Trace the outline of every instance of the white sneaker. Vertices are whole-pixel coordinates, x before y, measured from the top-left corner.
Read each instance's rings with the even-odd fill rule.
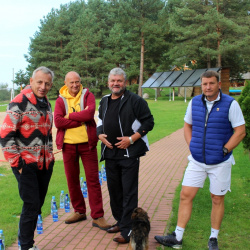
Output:
[[[36,246],[31,247],[33,248],[29,248],[29,250],[41,250]]]

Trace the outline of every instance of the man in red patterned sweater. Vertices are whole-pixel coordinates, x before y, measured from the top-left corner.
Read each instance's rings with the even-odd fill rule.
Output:
[[[9,162],[11,166],[18,183],[19,193],[23,203],[22,211],[20,217],[18,237],[21,245],[21,250],[38,249],[34,244],[34,233],[36,226],[38,214],[41,214],[41,207],[43,206],[49,183],[53,170],[54,160],[52,144],[52,127],[53,119],[51,106],[46,96],[52,85],[54,74],[50,69],[42,66],[36,69],[30,79],[30,84],[18,95],[12,100],[8,106],[5,118],[1,128],[0,135],[2,149],[5,157]]]

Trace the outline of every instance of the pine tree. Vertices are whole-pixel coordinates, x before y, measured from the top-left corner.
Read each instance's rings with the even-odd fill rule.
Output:
[[[250,81],[248,81],[245,86],[240,97],[238,101],[240,105],[244,116],[246,129],[246,136],[243,140],[243,147],[247,150],[249,151],[249,158],[250,156]]]
[[[162,31],[157,23],[159,12],[164,6],[164,2],[160,0],[127,0],[125,1],[120,1],[120,10],[121,22],[124,29],[127,34],[127,38],[130,42],[129,47],[134,56],[127,58],[127,62],[133,71],[140,65],[139,83],[138,94],[142,97],[142,91],[141,87],[143,82],[144,67],[145,59],[149,59],[150,57],[146,55],[155,44],[155,52],[159,47],[156,42],[156,38],[152,40],[152,34],[157,34],[154,38],[158,37],[160,40]],[[153,45],[149,42],[153,40]],[[151,59],[157,56],[155,54]],[[132,73],[128,72],[131,77]],[[162,43],[159,44],[162,45]]]
[[[208,0],[196,1],[198,0],[169,0],[167,4],[167,9],[169,16],[169,23],[171,31],[175,36],[175,42],[168,53],[174,64],[182,66],[192,60],[198,61],[198,67],[230,66],[225,64],[230,62],[232,67],[235,65],[229,58],[232,54],[239,53],[243,64],[249,65],[249,59],[244,61],[246,52],[249,52],[249,46],[246,46],[249,41],[249,29],[250,17],[247,11],[250,8],[248,0],[233,0],[229,1],[221,0],[214,1]]]

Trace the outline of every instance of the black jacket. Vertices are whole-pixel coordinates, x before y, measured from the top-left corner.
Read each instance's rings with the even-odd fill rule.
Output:
[[[136,132],[140,133],[142,137],[133,144],[127,148],[127,157],[138,157],[144,155],[149,150],[147,137],[146,134],[153,129],[154,125],[154,119],[150,111],[147,103],[144,99],[137,95],[127,90],[126,89],[121,99],[119,110],[119,120],[121,132],[122,136],[131,136]],[[99,111],[97,129],[97,137],[101,134],[105,134],[104,122],[105,116],[108,106],[108,97],[111,95],[106,95],[101,99],[98,111]],[[104,160],[104,151],[106,147],[102,142],[101,147],[101,161]]]

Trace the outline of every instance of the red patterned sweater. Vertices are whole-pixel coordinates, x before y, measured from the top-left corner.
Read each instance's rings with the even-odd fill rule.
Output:
[[[4,156],[9,162],[12,167],[19,167],[19,164],[24,160],[26,164],[35,163],[37,164],[38,169],[43,169],[45,159],[45,167],[48,169],[50,164],[54,161],[52,138],[52,129],[53,119],[51,107],[46,96],[47,104],[37,100],[29,85],[24,90],[11,101],[7,109],[6,115],[0,131],[1,144]]]

